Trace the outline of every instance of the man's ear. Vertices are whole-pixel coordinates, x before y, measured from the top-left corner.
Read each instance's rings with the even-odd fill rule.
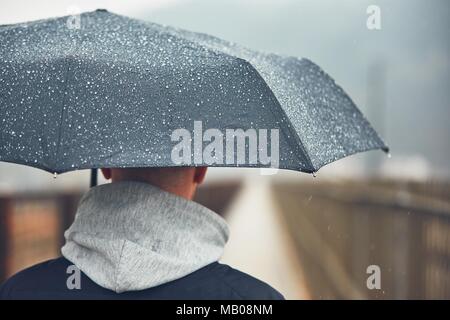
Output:
[[[207,169],[207,167],[197,167],[195,168],[194,177],[194,181],[195,183],[200,184],[204,181],[206,175]]]
[[[101,171],[105,179],[108,180],[111,178],[112,174],[112,170],[109,168],[101,168]]]

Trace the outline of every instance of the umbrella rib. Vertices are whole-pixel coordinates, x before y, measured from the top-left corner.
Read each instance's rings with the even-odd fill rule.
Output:
[[[299,135],[295,129],[291,121],[282,107],[278,99],[269,86],[268,87],[272,93],[277,103],[275,104],[278,106],[278,110],[281,114],[286,120],[289,124],[288,129],[291,135],[296,140],[306,159],[312,170],[312,172],[315,172],[316,170],[308,153]],[[275,111],[271,109],[270,109],[272,113],[275,117],[276,116]],[[262,79],[265,81],[263,77]]]
[[[289,123],[289,130],[293,136],[294,136],[297,141],[300,148],[303,152],[307,161],[308,162],[313,173],[317,171],[314,165],[306,148],[303,143],[303,142],[298,133],[295,129],[291,121],[281,106],[281,105],[278,101],[278,106],[281,111],[281,112],[285,117]]]
[[[236,58],[244,61],[257,73],[268,89],[272,95],[272,97],[276,102],[277,108],[279,110],[272,110],[272,108],[269,108],[270,112],[275,116],[276,116],[275,112],[279,112],[284,119],[290,124],[288,129],[290,133],[298,143],[299,147],[303,152],[308,163],[312,171],[310,172],[315,172],[316,170],[308,153],[299,135],[295,129],[292,123],[284,109],[282,107],[277,97],[271,88],[267,83],[265,79],[256,68],[252,64],[251,62],[241,58]],[[281,131],[284,132],[284,130]],[[299,159],[298,155],[297,156]]]

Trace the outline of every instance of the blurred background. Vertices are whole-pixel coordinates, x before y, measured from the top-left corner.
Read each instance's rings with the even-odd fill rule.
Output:
[[[336,80],[352,98],[391,148],[391,158],[378,151],[352,156],[322,168],[316,177],[301,173],[280,171],[273,175],[263,175],[256,169],[211,168],[206,183],[197,193],[197,201],[223,215],[230,222],[231,237],[222,261],[266,281],[290,299],[361,299],[450,298],[450,73],[450,2],[446,0],[421,1],[417,0],[380,1],[350,0],[341,1],[325,0],[127,0],[88,1],[44,0],[31,4],[24,0],[1,0],[0,5],[0,25],[105,8],[116,13],[214,35],[258,50],[308,58],[315,62]],[[28,266],[59,255],[65,229],[70,225],[80,196],[88,189],[89,172],[81,171],[60,175],[55,179],[48,173],[19,165],[0,163],[0,281]],[[380,10],[380,29],[372,30],[367,27],[367,7],[375,4]],[[372,265],[380,266],[381,289],[369,289],[367,268]]]

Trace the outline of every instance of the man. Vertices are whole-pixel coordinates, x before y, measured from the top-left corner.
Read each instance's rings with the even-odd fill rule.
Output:
[[[90,189],[80,201],[74,223],[65,233],[66,242],[62,249],[62,257],[39,264],[20,272],[7,281],[0,289],[0,298],[5,299],[283,299],[282,295],[266,284],[250,276],[218,262],[228,238],[228,229],[226,223],[219,215],[192,201],[196,188],[205,178],[206,168],[180,167],[176,168],[154,168],[102,169],[103,176],[113,182]]]

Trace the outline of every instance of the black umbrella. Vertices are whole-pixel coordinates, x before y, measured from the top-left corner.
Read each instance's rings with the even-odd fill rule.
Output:
[[[380,148],[387,151],[387,147],[344,91],[314,63],[308,60],[256,52],[211,36],[132,19],[102,10],[80,14],[80,28],[72,28],[68,16],[0,27],[0,161],[24,164],[56,173],[88,168],[121,167],[212,166],[278,167],[311,173],[328,163],[357,152]],[[242,132],[245,158],[227,149],[229,141],[238,149]],[[217,142],[207,150],[207,144]],[[212,151],[209,157],[204,153]]]

